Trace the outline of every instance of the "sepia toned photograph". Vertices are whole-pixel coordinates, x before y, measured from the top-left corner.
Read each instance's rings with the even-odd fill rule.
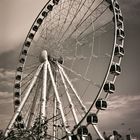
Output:
[[[140,4],[140,0],[47,0],[0,0],[0,140],[140,140],[140,75],[139,77],[140,59]]]

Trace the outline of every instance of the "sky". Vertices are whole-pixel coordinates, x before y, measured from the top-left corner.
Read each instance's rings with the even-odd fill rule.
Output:
[[[108,131],[116,129],[121,133],[128,133],[128,131],[134,131],[136,136],[140,136],[140,108],[139,110],[140,102],[140,78],[139,74],[140,64],[139,59],[140,61],[140,46],[139,48],[140,41],[139,36],[140,38],[140,17],[139,19],[140,11],[140,0],[119,0],[122,11],[124,18],[126,39],[125,40],[125,56],[122,62],[122,72],[121,76],[117,79],[116,84],[117,89],[115,94],[109,98],[109,105],[108,110],[100,114],[101,129]],[[15,71],[19,53],[23,42],[30,27],[36,16],[39,12],[45,3],[45,0],[11,0],[13,1],[5,0],[0,0],[0,33],[0,93],[0,127],[5,127],[13,112],[12,107],[12,96],[13,86]]]

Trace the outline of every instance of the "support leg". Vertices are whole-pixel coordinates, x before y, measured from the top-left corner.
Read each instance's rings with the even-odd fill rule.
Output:
[[[55,94],[58,104],[58,106],[60,110],[63,122],[66,133],[69,133],[68,129],[66,128],[67,124],[66,120],[63,109],[62,105],[58,92],[57,87],[55,83],[54,77],[51,69],[50,63],[48,61],[48,68],[50,76],[54,90]]]
[[[15,112],[15,113],[12,118],[5,132],[5,135],[6,137],[9,131],[13,125],[17,117],[20,113],[25,104],[25,103],[27,100],[34,85],[40,72],[42,68],[43,64],[41,64],[38,68],[35,74],[28,87],[24,97],[23,100],[22,100],[20,105]]]

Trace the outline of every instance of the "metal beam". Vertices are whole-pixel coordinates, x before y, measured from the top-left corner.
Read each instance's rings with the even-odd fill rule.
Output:
[[[58,106],[59,107],[62,118],[64,125],[65,130],[68,135],[70,133],[66,126],[67,126],[67,124],[65,116],[62,105],[62,103],[59,96],[56,84],[54,78],[52,70],[49,62],[48,63],[48,68],[50,76],[54,90],[55,95],[57,100]]]
[[[99,131],[96,125],[92,125],[95,130],[95,131],[101,140],[105,140]]]
[[[6,137],[9,131],[12,127],[17,117],[20,113],[25,104],[25,103],[27,100],[34,85],[40,72],[42,68],[43,64],[41,64],[38,68],[35,74],[28,87],[26,93],[25,91],[25,95],[24,98],[22,100],[20,105],[15,112],[15,113],[12,118],[5,132],[5,135]]]
[[[31,126],[31,124],[34,114],[35,116],[35,111],[38,97],[39,93],[38,95],[39,90],[39,86],[37,86],[37,89],[34,97],[33,102],[31,109],[31,110],[27,124],[27,128],[28,130]]]
[[[77,118],[76,112],[74,106],[74,105],[70,96],[69,93],[65,80],[63,75],[60,69],[59,68],[60,75],[65,89],[67,98],[69,102],[70,106],[70,108],[72,112],[75,122],[76,126],[77,125],[79,121],[78,120],[78,116]]]
[[[45,61],[43,67],[43,83],[42,88],[41,101],[40,112],[41,110],[40,115],[41,119],[44,121],[45,121],[46,113],[46,108],[45,110],[46,104],[46,96],[47,92],[46,94],[47,90],[47,61]]]
[[[74,93],[82,108],[82,109],[86,114],[87,110],[85,106],[79,96],[76,90],[73,86],[73,85],[70,80],[70,79],[65,72],[62,67],[58,64],[59,69],[61,70],[65,78],[69,84]]]

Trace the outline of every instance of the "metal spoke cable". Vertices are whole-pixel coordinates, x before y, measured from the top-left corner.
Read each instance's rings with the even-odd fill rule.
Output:
[[[109,22],[108,22],[102,26],[91,32],[93,34],[97,32],[98,31],[103,31],[103,27],[104,28],[110,24],[111,23],[113,22],[111,21]],[[81,37],[79,40],[78,38],[79,41],[85,38],[87,36],[85,36]],[[109,31],[108,30],[108,32],[109,32]]]
[[[70,8],[70,6],[67,14],[67,16],[70,14],[70,11],[74,3],[74,0],[73,3]],[[61,28],[59,32],[61,32],[63,28],[63,26],[64,26],[65,22],[63,23],[63,26]],[[64,19],[67,20],[67,19]],[[82,2],[82,0],[81,1]],[[56,27],[57,28],[57,26]],[[60,37],[58,36],[58,37]],[[57,43],[57,44],[59,44]],[[80,6],[80,5],[79,6]],[[67,17],[66,17],[67,18]],[[74,19],[73,19],[74,20]],[[59,35],[59,34],[58,35]],[[56,41],[55,41],[56,42]],[[58,41],[59,42],[59,41]]]
[[[81,19],[74,29],[75,28],[74,31],[72,31],[72,33],[67,38],[70,38],[78,29],[97,9],[103,3],[103,1],[85,19],[84,18],[90,9],[90,8],[87,10],[85,15],[83,15],[83,17]],[[92,7],[92,5],[94,4],[95,1],[92,2],[92,4],[90,5]],[[84,20],[83,19],[84,19]],[[83,21],[82,20],[83,20]]]
[[[34,116],[35,118],[35,113],[37,102],[38,97],[37,99],[38,95],[39,97],[39,93],[38,93],[41,86],[40,82],[41,80],[42,79],[38,79],[36,86],[35,92],[34,96],[32,100],[32,106],[31,106],[29,119],[27,123],[28,123],[27,126],[28,127],[30,127],[31,123],[31,122],[33,119]],[[37,112],[37,111],[36,110],[36,112]]]
[[[78,36],[78,38],[86,31],[88,30],[90,26],[95,22],[96,22],[99,17],[108,9],[108,7],[97,17],[96,17],[94,21],[93,22],[93,23],[90,23]]]
[[[74,2],[74,0],[70,0],[70,2],[67,14],[63,23],[61,27],[59,32],[61,33],[62,30],[66,22],[69,15],[70,11],[73,6]]]
[[[26,87],[22,90],[21,95],[24,93],[28,86],[27,82],[28,83],[30,83],[31,80],[32,80],[32,76],[30,80],[25,83],[27,84]],[[25,84],[23,85],[21,85],[21,87],[25,86]],[[38,77],[39,77],[39,76],[38,75]]]
[[[37,61],[31,64],[25,65],[24,69],[29,68],[32,66],[36,65],[40,62]]]
[[[78,49],[77,44],[76,42],[75,52],[74,57],[72,61],[72,63],[70,69],[73,69],[74,64],[77,58]],[[78,42],[77,39],[76,41]],[[70,73],[69,71],[69,73],[68,76]]]
[[[72,24],[74,20],[80,11],[86,1],[87,0],[84,0],[83,4],[81,6],[82,0],[81,1],[78,6],[77,10],[75,14],[67,28],[62,35],[58,42],[58,45],[62,39],[63,38],[65,34],[68,30]]]
[[[88,79],[84,77],[80,74],[74,71],[63,65],[61,65],[62,67],[71,72],[82,79],[88,82],[97,87],[98,87],[100,86],[96,83],[95,83],[89,79]]]
[[[32,69],[33,68],[37,68],[39,66],[35,65],[33,66],[27,67],[23,70],[27,71]]]
[[[91,4],[88,8],[87,10],[84,14],[80,20],[77,24],[75,29],[74,30],[68,37],[68,38],[72,36],[73,33],[74,35],[74,33],[78,28],[79,26],[80,28],[80,24],[81,26],[84,22],[85,21],[87,21],[85,20],[90,16],[86,17],[86,18],[84,21],[82,21],[88,12],[90,8],[91,8],[95,1],[96,0],[93,0]],[[93,10],[93,12],[94,12],[94,11]]]
[[[30,79],[23,84],[22,84],[20,88],[23,88],[25,85],[25,89],[24,87],[23,91],[26,90],[27,86],[28,88],[28,85],[32,79],[32,76]],[[26,86],[26,84],[27,84],[27,85]]]
[[[32,54],[28,54],[28,57],[40,58],[37,56]]]
[[[86,71],[85,72],[84,76],[85,78],[87,74],[89,70],[89,69],[93,56],[94,47],[95,43],[95,38],[93,33],[93,35],[92,41],[93,39],[91,49],[91,53],[87,67]],[[93,22],[92,23],[92,27],[94,33],[95,28],[94,30],[94,27]]]
[[[86,92],[89,87],[91,83],[88,83],[87,87],[86,87],[81,96],[82,99],[86,93]]]
[[[21,83],[23,81],[31,75],[31,77],[34,71],[35,73],[35,71],[39,65],[35,67],[34,65],[35,68],[28,74],[23,78],[22,77]],[[31,70],[31,69],[30,68],[30,70]]]
[[[25,110],[26,110],[25,114],[24,114],[24,120],[26,125],[28,125],[26,124],[29,117],[30,115],[31,106],[32,106],[31,101],[29,106],[27,106],[27,108],[25,107]],[[27,102],[28,103],[28,102]],[[26,106],[26,105],[25,105]]]

